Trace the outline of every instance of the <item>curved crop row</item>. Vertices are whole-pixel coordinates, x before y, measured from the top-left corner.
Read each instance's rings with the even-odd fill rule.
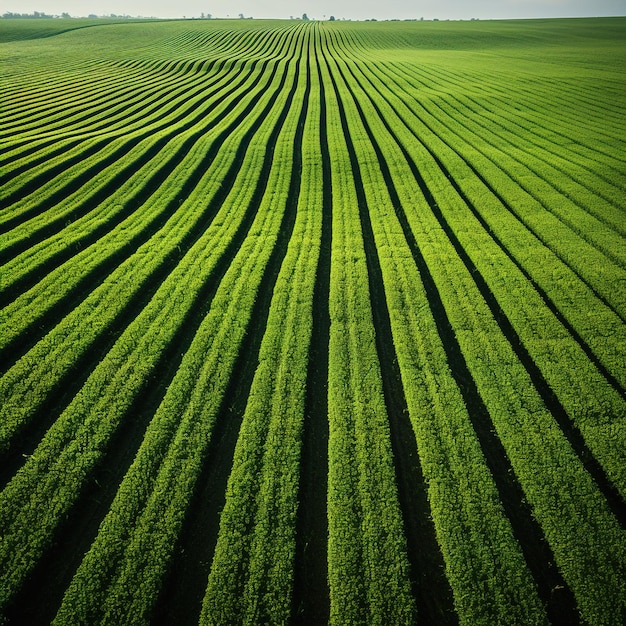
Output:
[[[329,441],[328,446],[328,560],[330,592],[330,619],[334,622],[411,624],[415,608],[410,593],[408,563],[393,466],[388,419],[383,395],[382,382],[376,351],[363,238],[349,145],[339,114],[338,101],[340,97],[329,84],[327,60],[321,63],[322,79],[327,85],[326,95],[327,123],[330,158],[332,167],[333,209],[331,267],[329,302],[330,322],[328,388]]]
[[[21,24],[5,25],[16,41],[0,42],[5,106],[0,117],[0,622],[8,624],[420,624],[621,624],[626,618],[626,281],[622,75],[626,19],[354,23],[340,21],[188,20],[108,24],[19,41]],[[28,35],[50,33],[50,24],[32,22]]]
[[[226,624],[235,621],[254,623],[285,623],[290,617],[295,559],[295,529],[298,495],[300,448],[312,321],[312,299],[319,249],[321,169],[315,143],[315,129],[319,130],[319,123],[309,111],[309,98],[313,79],[307,66],[308,79],[297,129],[291,128],[295,142],[289,200],[297,209],[293,233],[275,286],[258,358],[258,363],[243,417],[227,488],[225,506],[220,517],[220,529],[203,604],[201,622],[209,624]],[[301,182],[299,172],[304,165],[310,175]]]
[[[249,232],[225,274],[213,298],[210,310],[202,322],[161,405],[155,415],[144,440],[93,546],[74,578],[56,619],[60,624],[83,619],[94,623],[118,620],[142,623],[147,621],[159,587],[158,581],[163,575],[204,457],[205,451],[211,440],[211,433],[239,352],[240,346],[272,246],[263,246],[258,233],[263,232],[276,238],[283,223],[290,169],[284,165],[286,156],[280,149],[293,149],[289,136],[290,125],[299,118],[289,108],[296,92],[295,71],[290,69],[290,80],[294,81],[279,124],[272,132],[270,139],[271,152],[264,158],[273,164],[268,181],[260,181],[262,198]],[[134,594],[128,582],[142,580],[146,591],[140,595]],[[239,312],[237,328],[231,327],[229,309]],[[269,210],[277,196],[282,198],[283,211]],[[215,356],[210,362],[201,358],[210,346]]]
[[[420,202],[405,184],[400,187],[401,201],[395,186],[389,189],[377,166],[380,152],[359,113],[363,100],[357,97],[348,83],[341,90],[350,134],[360,138],[355,156],[362,165],[363,198],[370,216],[374,238],[379,255],[392,332],[403,379],[409,414],[415,433],[424,474],[429,484],[429,501],[461,623],[495,623],[508,619],[521,623],[544,623],[543,611],[519,547],[499,502],[499,495],[484,458],[469,415],[464,410],[460,392],[450,372],[434,318],[423,314],[429,307],[420,273],[429,271],[423,264],[420,268],[408,252],[409,243],[395,212],[402,211],[402,204]],[[499,564],[488,551],[475,549],[480,544],[497,544],[503,561]],[[401,163],[388,159],[382,163],[401,174]],[[335,68],[338,82],[345,80],[340,69]],[[453,468],[457,475],[451,480],[448,468]],[[436,424],[426,424],[430,413]],[[480,492],[481,509],[475,502]],[[396,207],[388,194],[395,194]]]
[[[511,350],[506,338],[502,336],[490,314],[478,317],[477,313],[485,305],[479,305],[468,286],[454,289],[454,280],[466,281],[460,268],[446,270],[447,281],[453,281],[449,288],[442,280],[438,285],[445,307],[453,307],[456,314],[464,309],[463,319],[449,319],[452,325],[462,324],[456,331],[470,369],[513,466],[553,549],[556,559],[579,601],[581,609],[591,621],[609,619],[613,607],[622,607],[625,597],[619,581],[622,577],[621,554],[624,548],[621,544],[619,526],[603,502],[602,495],[585,475],[582,465],[569,448],[567,440],[551,420],[549,412],[540,406],[540,396],[537,392],[535,402],[531,400],[533,386],[519,382],[518,389],[525,389],[526,401],[516,407],[513,393],[504,399],[489,380],[496,372],[483,379],[489,363],[506,362],[508,375],[523,378],[529,375],[506,354]],[[612,393],[607,389],[592,396],[599,401],[581,412],[578,406],[582,398],[581,384],[590,384],[589,374],[583,378],[574,377],[555,387],[566,402],[565,394],[571,393],[573,403],[568,408],[570,415],[584,434],[587,441],[617,487],[623,491],[623,463],[619,446],[621,422],[614,419],[608,423],[605,417],[596,418],[599,410],[608,418],[625,414],[623,400],[613,394],[612,407],[599,402],[604,395],[608,402]],[[451,210],[453,200],[445,197],[445,189],[436,182],[436,170],[427,166],[428,161],[422,157],[419,162],[444,217],[460,217],[459,210]],[[595,582],[587,577],[582,564],[574,565],[568,552],[561,551],[562,541],[569,538],[569,550],[574,549],[571,520],[578,519],[576,535],[580,553],[596,559],[594,570],[599,574]],[[464,248],[475,263],[467,268],[487,271],[493,263],[482,249],[475,257],[473,253],[474,244],[464,236],[476,232],[464,218],[458,228]],[[510,298],[510,279],[505,291],[497,294],[498,301],[516,327],[520,321],[519,304],[525,301]],[[527,459],[534,446],[538,445],[536,467],[540,457],[547,465],[541,481],[537,482],[525,472]],[[570,512],[569,524],[563,524],[561,516],[548,506],[545,500],[548,480],[556,482],[551,492],[563,499],[558,511],[566,507]],[[522,432],[509,429],[514,414],[522,423],[526,423],[523,448],[526,460],[518,467],[515,452],[520,444],[516,441]],[[391,175],[401,177],[402,167],[385,152],[393,144],[383,139],[379,144],[387,162],[396,162]],[[536,348],[550,345],[537,343],[528,347],[540,367],[551,362],[550,358],[541,357]],[[508,274],[501,270],[485,274],[485,282],[493,288],[494,280]],[[501,423],[497,416],[506,402],[509,421]],[[521,332],[522,338],[535,336],[541,328]],[[466,342],[466,332],[482,340]],[[446,264],[459,264],[454,253]],[[509,302],[517,304],[515,315],[507,306]],[[542,423],[543,432],[533,432],[530,426],[538,427]],[[589,520],[591,509],[598,518],[597,522]],[[606,539],[597,541],[598,533],[607,533]],[[463,299],[453,296],[454,291],[466,294]],[[428,265],[427,248],[420,245]],[[581,354],[578,362],[583,366],[587,359]],[[567,484],[577,484],[568,494]],[[471,309],[462,303],[474,300]],[[551,453],[548,443],[549,438],[553,440]],[[367,97],[363,96],[358,101],[367,103]],[[444,221],[444,230],[452,235]],[[551,332],[552,342],[558,336]],[[570,473],[578,478],[565,478]],[[590,544],[590,535],[595,533],[594,539]],[[448,299],[456,300],[454,307]],[[577,394],[572,393],[577,384]],[[604,433],[599,434],[604,423]],[[437,272],[432,268],[436,281]],[[536,304],[532,310],[537,314]]]
[[[597,295],[568,267],[558,259],[550,249],[519,220],[512,209],[502,210],[510,206],[505,198],[513,198],[513,187],[491,186],[483,175],[482,161],[476,159],[470,160],[469,153],[459,150],[459,145],[450,138],[436,118],[423,116],[411,108],[409,99],[403,90],[387,91],[388,101],[408,125],[415,137],[419,138],[436,158],[449,179],[453,170],[460,173],[455,184],[458,191],[474,200],[468,204],[475,207],[475,213],[494,240],[500,243],[531,281],[537,290],[542,290],[552,307],[556,307],[588,345],[603,364],[618,381],[622,389],[626,388],[626,381],[619,347],[621,342],[612,340],[620,337],[624,331],[622,320],[602,302],[598,300]],[[491,168],[490,176],[501,176]],[[499,192],[505,189],[510,193],[504,195]],[[384,84],[378,74],[378,85]]]
[[[3,570],[2,601],[4,604],[49,541],[56,525],[80,493],[77,489],[105,451],[109,441],[146,383],[145,376],[153,368],[184,318],[181,314],[185,306],[192,306],[200,289],[211,274],[224,251],[237,239],[232,236],[244,215],[247,203],[241,201],[241,193],[251,193],[252,187],[244,183],[234,188],[233,200],[239,209],[239,220],[215,216],[213,229],[208,229],[197,241],[167,280],[161,286],[151,301],[125,330],[106,357],[95,369],[80,393],[54,424],[33,454],[0,496],[0,513],[5,531],[2,547]],[[49,507],[46,519],[39,519],[37,534],[30,533],[26,518],[37,513],[37,508],[24,508],[20,503],[25,495],[33,504],[40,498],[55,505]],[[52,467],[73,466],[73,471],[60,480],[41,481],[42,472],[57,476]],[[263,150],[249,151],[241,173],[259,174],[250,161],[263,155]],[[222,231],[223,246],[217,246],[213,230]],[[90,412],[90,419],[80,425],[80,415]],[[229,215],[229,203],[223,203],[220,213]],[[208,240],[213,240],[213,246],[205,245]],[[202,274],[195,271],[202,266]]]

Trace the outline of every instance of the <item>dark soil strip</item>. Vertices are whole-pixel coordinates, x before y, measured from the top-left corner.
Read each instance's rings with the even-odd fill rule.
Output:
[[[330,617],[330,597],[327,556],[328,548],[327,492],[328,486],[328,370],[330,323],[329,304],[332,237],[332,181],[326,122],[326,106],[324,86],[318,66],[317,70],[320,81],[320,141],[323,175],[322,227],[319,258],[313,297],[313,322],[308,372],[305,417],[303,432],[300,485],[297,526],[292,622],[299,625],[328,624]]]
[[[280,228],[280,235],[269,259],[252,313],[249,328],[242,343],[237,361],[217,419],[213,439],[206,456],[206,462],[197,483],[196,490],[180,535],[180,539],[154,611],[153,625],[194,625],[198,623],[219,531],[220,513],[225,504],[226,488],[231,469],[240,427],[259,360],[259,351],[266,327],[274,288],[295,226],[301,179],[303,130],[307,112],[310,87],[309,80],[294,141],[293,166],[286,208]],[[294,99],[298,84],[295,80],[284,110],[268,142],[268,149],[253,200],[256,207],[261,202],[269,177],[274,149],[285,119]]]
[[[555,419],[572,447],[606,499],[609,506],[620,522],[626,529],[626,504],[617,490],[608,478],[604,470],[588,448],[581,433],[570,418],[537,365],[526,349],[521,339],[502,310],[490,288],[469,257],[439,208],[412,158],[400,142],[396,140],[423,194],[437,219],[453,245],[457,253],[470,273],[496,321],[515,352],[517,357],[527,370],[544,403]],[[424,146],[472,212],[491,235],[487,224],[481,218],[478,210],[461,190],[451,174],[435,154]],[[591,350],[561,315],[545,293],[533,283],[549,308],[572,334],[575,339],[580,339],[580,344],[586,354],[592,354]],[[592,361],[605,376],[610,384],[624,397],[624,391],[616,379],[602,366],[594,355]],[[393,132],[382,115],[376,104],[371,101],[389,133],[393,136]],[[494,236],[494,240],[515,264],[514,259],[499,240]],[[520,270],[532,281],[529,275],[516,263]]]
[[[223,181],[219,191],[207,208],[205,220],[200,220],[181,243],[180,255],[173,254],[163,259],[163,263],[159,268],[127,304],[116,320],[95,340],[91,348],[78,359],[50,394],[47,400],[13,441],[9,452],[0,459],[0,485],[5,485],[34,450],[45,433],[67,406],[85,382],[95,367],[104,357],[129,323],[148,302],[185,253],[191,248],[209,225],[235,183],[246,152],[256,132],[266,118],[284,85],[286,78],[286,71],[279,87],[238,147],[235,159]],[[215,272],[225,272],[239,246],[244,239],[254,218],[254,213],[250,210]],[[64,315],[64,310],[59,307],[57,324]],[[107,270],[102,270],[102,279],[108,275]],[[275,64],[272,75],[276,72],[277,66]],[[212,277],[209,282],[215,282]]]
[[[537,585],[539,595],[546,607],[550,619],[553,624],[579,624],[578,613],[573,596],[556,567],[553,556],[540,526],[533,516],[501,441],[494,431],[490,416],[470,372],[449,320],[435,282],[413,235],[394,187],[390,171],[357,101],[355,99],[359,113],[378,156],[379,164],[397,214],[419,270],[427,293],[433,317],[436,323],[453,377],[462,395],[479,442],[514,533]],[[462,259],[466,261],[466,255],[437,208],[434,200],[409,155],[405,152],[405,156],[419,186]],[[491,294],[491,304],[497,307],[497,303]],[[474,268],[472,275],[482,281]],[[392,132],[381,115],[383,122],[392,136]]]
[[[411,582],[421,624],[446,625],[458,624],[458,618],[454,609],[452,591],[445,574],[445,564],[437,541],[427,496],[427,488],[422,471],[415,437],[410,420],[402,383],[385,294],[384,282],[357,157],[351,137],[343,105],[334,78],[331,74],[338,100],[343,130],[349,152],[358,201],[361,224],[365,247],[372,310],[376,329],[376,344],[380,362],[385,400],[389,420],[399,499],[404,522],[408,556],[411,567]],[[383,157],[377,148],[377,155],[387,169]],[[398,198],[392,186],[394,205]]]

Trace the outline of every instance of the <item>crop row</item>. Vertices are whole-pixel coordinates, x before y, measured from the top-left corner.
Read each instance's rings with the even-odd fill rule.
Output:
[[[552,366],[559,359],[575,360],[583,372],[589,362],[568,335],[559,332],[556,324],[550,321],[550,311],[530,294],[517,295],[515,289],[527,289],[527,280],[522,275],[516,288],[512,268],[498,267],[497,257],[501,252],[490,237],[480,238],[480,224],[472,225],[471,218],[461,212],[458,198],[438,182],[442,174],[414,135],[408,134],[406,121],[383,115],[382,108],[374,108],[371,119],[385,119],[387,128],[403,146],[403,158],[413,162],[413,174],[431,201],[434,216],[439,216],[439,226],[457,251],[449,256],[451,265],[438,281],[434,263],[427,254],[428,246],[413,233],[436,282],[439,293],[450,315],[465,311],[461,319],[450,321],[459,339],[460,346],[526,496],[532,501],[535,493],[534,511],[549,541],[553,537],[556,560],[579,600],[594,619],[609,620],[612,602],[618,607],[624,598],[619,581],[622,574],[621,557],[615,558],[614,550],[620,543],[621,532],[609,509],[603,506],[602,493],[594,490],[575,454],[578,442],[567,452],[570,444],[558,427],[571,439],[569,420],[573,420],[614,484],[623,493],[623,460],[620,445],[623,422],[614,418],[624,414],[624,399],[591,368],[583,376]],[[571,564],[571,555],[559,551],[563,541],[568,540],[572,549],[571,517],[564,526],[557,512],[567,507],[580,522],[577,535],[581,553],[596,554],[598,578],[594,584],[583,572],[584,564]],[[379,140],[381,170],[388,163],[391,179],[402,180],[402,157],[389,152],[393,144],[384,132]],[[505,399],[493,381],[498,371],[488,372],[490,363],[507,363],[507,378],[515,374],[521,378]],[[543,371],[561,400],[567,417],[559,417],[547,391],[543,394],[535,367]],[[539,483],[524,473],[533,444],[546,467]],[[553,489],[563,501],[555,511],[548,503],[545,493],[547,476],[556,482]],[[518,347],[517,365],[509,343],[521,340],[533,359],[533,368]],[[599,528],[608,536],[589,550],[589,535]],[[375,91],[369,88],[354,97],[364,107]],[[524,450],[524,467],[515,468],[514,449]],[[436,246],[439,263],[449,255],[442,255],[446,240],[444,236]],[[481,296],[499,304],[490,314],[481,301]],[[515,414],[524,425],[518,432],[509,430]],[[552,462],[547,453],[549,432],[554,437]],[[589,520],[590,501],[599,519],[595,523]],[[454,292],[466,294],[464,298],[445,302]],[[466,281],[474,271],[476,285],[472,290]],[[565,484],[577,484],[571,496],[566,493]],[[414,205],[408,198],[403,203],[400,195],[399,201],[405,208]],[[454,288],[454,280],[465,281],[465,287]],[[503,410],[508,417],[506,422],[498,423]],[[550,417],[544,402],[557,414]],[[529,438],[518,442],[522,430]],[[522,381],[532,375],[534,384]],[[608,595],[596,602],[604,589]],[[542,430],[532,432],[543,420]],[[466,264],[464,279],[460,261]],[[426,232],[437,233],[437,229],[431,226]],[[370,157],[361,159],[365,164],[373,161]],[[422,221],[429,214],[419,211]],[[580,407],[587,397],[589,407]],[[612,546],[605,554],[602,546]],[[501,386],[513,381],[502,379]],[[522,402],[515,407],[516,395]],[[589,393],[590,385],[598,390]],[[564,466],[567,454],[571,460]],[[527,397],[522,401],[521,389]],[[519,340],[511,333],[517,331]],[[539,459],[531,466],[538,467]]]
[[[144,200],[140,210],[132,214],[103,238],[76,255],[50,273],[34,287],[4,309],[6,331],[3,337],[6,346],[15,337],[23,337],[24,331],[38,323],[56,303],[75,296],[76,289],[88,281],[92,290],[78,307],[38,342],[2,379],[3,393],[15,399],[4,402],[4,432],[13,432],[32,416],[51,390],[66,376],[83,352],[87,352],[98,337],[104,335],[144,284],[150,289],[150,278],[158,274],[159,268],[169,266],[197,238],[200,225],[206,229],[204,221],[216,212],[210,198],[218,198],[225,191],[213,184],[214,177],[227,181],[234,176],[228,172],[237,167],[246,146],[246,136],[258,121],[247,113],[255,105],[261,108],[276,95],[267,90],[249,94],[251,102],[241,101],[235,113],[235,132],[227,135],[221,128],[204,136],[197,146],[186,154],[188,166],[175,168],[169,180],[165,179],[154,193]],[[93,276],[103,264],[109,273],[98,289],[93,289]],[[285,76],[276,75],[275,68],[265,77],[269,84],[280,85]],[[214,141],[220,150],[207,168],[206,155]],[[157,220],[158,231],[154,233],[150,226],[152,220]],[[198,172],[195,182],[189,175],[192,167]],[[21,316],[11,315],[12,310],[25,310]],[[109,259],[118,262],[111,268]],[[191,211],[179,209],[193,206]],[[157,219],[165,211],[165,219]]]
[[[247,400],[228,481],[225,505],[220,517],[220,529],[201,614],[201,623],[214,624],[233,621],[251,623],[276,623],[289,621],[294,576],[300,455],[306,396],[305,392],[312,327],[312,299],[318,258],[321,221],[321,165],[319,159],[319,107],[309,107],[311,89],[316,86],[316,78],[311,71],[310,47],[306,41],[302,61],[302,77],[306,76],[307,84],[302,97],[302,109],[296,125],[285,129],[295,140],[292,166],[284,170],[291,178],[287,200],[295,214],[293,233],[275,284],[258,357],[258,363]],[[308,176],[300,178],[301,168],[305,168]]]
[[[105,25],[34,41],[0,44],[0,54],[17,54],[7,78],[8,107],[0,119],[0,274],[0,623],[265,623],[480,624],[618,623],[626,617],[626,430],[626,266],[619,92],[615,71],[592,75],[619,29],[607,22],[603,40],[594,23],[361,24],[209,20]],[[578,53],[566,43],[566,33],[583,33],[590,47]],[[555,51],[554,70],[536,49]]]
[[[263,159],[263,135],[256,151],[247,151],[233,185],[229,202],[222,202],[209,227],[204,230],[142,311],[128,326],[90,375],[80,392],[59,417],[24,465],[3,492],[0,509],[5,530],[2,555],[4,567],[3,603],[23,579],[49,541],[56,526],[80,494],[80,486],[103,455],[122,418],[142,391],[170,342],[175,341],[192,309],[224,254],[232,250],[238,239],[235,235],[240,226],[251,227],[251,217],[245,197],[251,195],[259,172],[259,159]],[[163,228],[119,268],[117,281],[114,272],[78,307],[3,377],[4,397],[13,399],[2,403],[8,419],[2,424],[8,432],[20,428],[54,386],[60,382],[80,357],[80,352],[91,348],[97,334],[105,332],[116,312],[123,308],[126,289],[130,298],[136,283],[126,280],[131,275],[141,284],[141,273],[150,275],[151,268],[163,261],[166,245],[175,252],[183,235],[193,227],[193,212],[182,206],[172,219],[172,228]],[[225,181],[248,129],[241,123],[221,153],[223,157],[212,164],[215,169],[204,172],[201,186],[187,200],[189,206],[196,206],[199,221],[206,212],[206,186],[218,192],[211,183],[214,175]],[[262,94],[260,102],[261,121],[267,118],[270,132],[279,116],[268,115],[288,97],[280,89],[287,79],[286,73],[269,73],[278,91]],[[39,501],[49,503],[46,516],[39,520],[37,533],[30,533],[29,516],[37,515]],[[110,311],[111,291],[120,297],[117,311]],[[130,270],[129,263],[143,270],[139,275]],[[33,507],[23,507],[24,497],[33,503]],[[246,123],[254,129],[255,119],[251,116]],[[292,59],[295,53],[295,41],[289,52]],[[82,423],[82,415],[89,415],[89,419]],[[47,475],[51,480],[41,481],[42,475]],[[67,466],[68,472],[54,471]],[[197,198],[204,196],[204,202],[198,203]],[[171,419],[179,414],[167,413]],[[20,407],[13,403],[21,398]],[[230,348],[236,353],[237,343]]]
[[[169,560],[172,548],[197,479],[238,353],[273,246],[265,246],[259,234],[276,239],[284,220],[290,178],[289,151],[294,149],[289,133],[298,118],[298,111],[289,107],[298,88],[294,78],[298,64],[292,61],[287,80],[293,84],[279,101],[285,112],[276,116],[279,125],[271,129],[270,142],[275,140],[274,154],[263,155],[261,149],[256,157],[272,163],[269,179],[243,186],[254,193],[249,199],[235,191],[235,199],[247,206],[258,196],[262,198],[249,232],[229,266],[213,298],[210,311],[202,321],[161,405],[155,415],[141,446],[91,549],[69,588],[57,618],[59,624],[79,620],[94,622],[125,621],[141,623],[147,620]],[[229,323],[234,314],[238,319],[237,329]],[[145,591],[136,594],[131,581]],[[249,171],[257,173],[264,168],[251,166]],[[214,358],[209,360],[202,357],[210,351]]]

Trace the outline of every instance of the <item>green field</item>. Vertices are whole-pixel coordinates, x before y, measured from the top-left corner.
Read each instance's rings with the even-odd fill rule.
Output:
[[[137,23],[70,20],[0,20],[1,110],[0,149],[0,624],[253,624],[622,625],[626,616],[626,18],[477,22],[338,22],[193,20]]]

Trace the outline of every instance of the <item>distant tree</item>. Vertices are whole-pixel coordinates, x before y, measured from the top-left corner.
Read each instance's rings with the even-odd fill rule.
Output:
[[[332,14],[329,19],[329,21],[334,22],[335,20],[335,18]]]
[[[305,21],[309,21],[309,18],[307,14],[305,12],[302,16],[302,20]]]
[[[46,14],[42,12],[35,11],[31,14],[7,12],[2,15],[2,18],[9,19],[40,19],[42,18],[51,19],[55,16]]]
[[[238,14],[239,19],[244,19],[244,15],[245,14],[242,13]]]
[[[69,13],[65,12],[64,11],[61,15],[62,18],[69,18],[72,16]]]

